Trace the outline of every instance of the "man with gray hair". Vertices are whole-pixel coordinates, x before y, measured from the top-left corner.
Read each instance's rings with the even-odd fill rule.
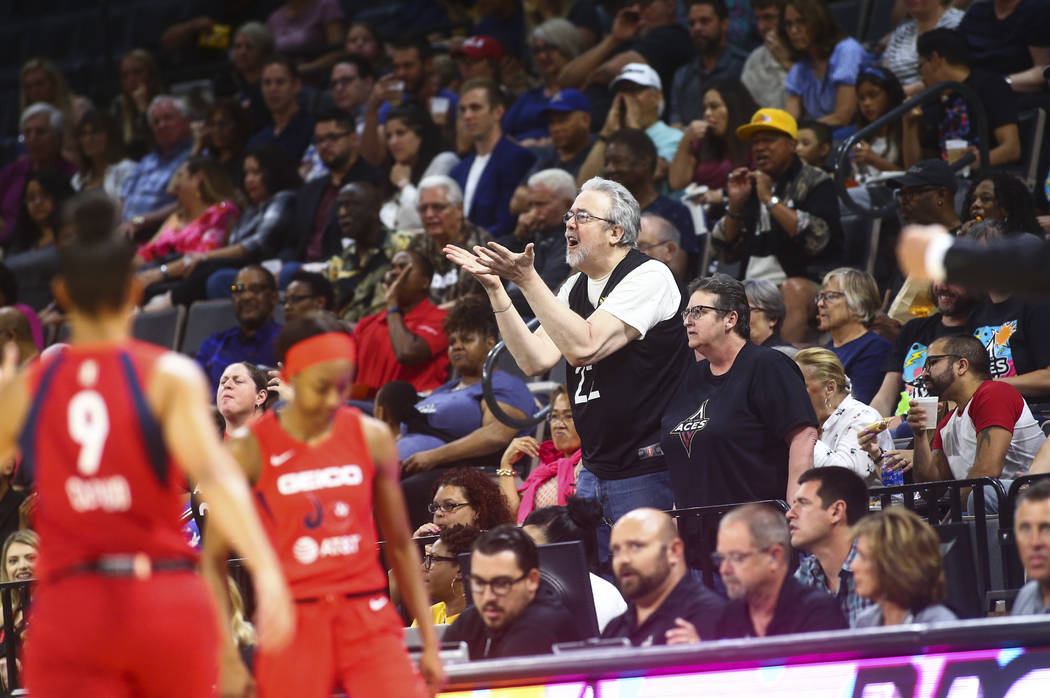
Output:
[[[825,592],[803,585],[790,574],[791,545],[789,528],[784,513],[764,503],[752,503],[736,508],[724,516],[719,525],[716,551],[713,555],[730,600],[716,627],[716,638],[762,637],[783,634],[848,628],[847,623],[838,602]]]
[[[159,95],[151,101],[147,113],[156,149],[142,159],[124,182],[121,193],[123,208],[122,218],[127,232],[136,237],[140,234],[155,229],[172,211],[174,201],[167,191],[167,185],[172,176],[189,156],[192,146],[190,124],[185,103],[181,99],[168,95]]]
[[[467,249],[451,245],[444,248],[449,258],[477,277],[486,290],[503,338],[521,369],[530,376],[551,370],[564,356],[571,368],[567,377],[576,429],[581,437],[584,469],[577,480],[577,496],[599,500],[606,520],[614,521],[633,509],[646,506],[664,510],[671,508],[674,499],[659,440],[660,417],[691,357],[678,315],[682,297],[668,267],[636,250],[640,219],[639,203],[618,183],[594,177],[584,185],[565,216],[566,262],[578,270],[554,295],[534,268],[535,245],[530,243],[518,254],[496,243]],[[505,290],[501,278],[518,285],[541,325],[534,333],[528,329]],[[601,560],[607,560],[609,528],[598,529]]]
[[[527,179],[527,188],[528,209],[519,216],[513,234],[500,237],[495,240],[515,253],[522,253],[530,242],[534,245],[535,268],[550,290],[556,290],[570,274],[570,266],[565,262],[566,248],[564,233],[563,215],[571,206],[577,192],[575,180],[567,171],[556,168],[540,170]],[[522,315],[534,316],[520,289],[512,285],[506,290]]]
[[[75,166],[61,156],[61,150],[65,120],[61,111],[49,104],[40,102],[29,105],[21,114],[20,129],[27,155],[7,165],[0,172],[0,246],[7,246],[22,204],[22,197],[26,179],[31,172],[49,168],[58,171],[68,179],[77,171]]]
[[[672,272],[678,284],[680,291],[684,291],[688,282],[686,270],[688,265],[688,255],[681,247],[681,235],[677,228],[668,220],[660,215],[646,213],[641,215],[641,224],[637,243],[638,249],[650,257],[666,264]]]
[[[484,245],[493,239],[485,229],[475,225],[464,216],[462,189],[456,181],[447,175],[432,175],[422,179],[417,187],[419,192],[417,207],[423,225],[424,235],[418,236],[411,243],[411,248],[428,258],[434,266],[430,298],[435,304],[446,307],[462,296],[483,292],[476,280],[468,274],[460,273],[460,268],[445,257],[441,249],[447,245],[455,245],[470,249],[477,245]]]

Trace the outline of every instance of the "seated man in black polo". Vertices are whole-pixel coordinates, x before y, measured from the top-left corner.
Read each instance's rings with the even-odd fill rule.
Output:
[[[825,592],[803,585],[790,574],[790,532],[784,514],[769,505],[756,503],[742,506],[725,515],[719,525],[716,556],[722,580],[731,599],[716,626],[715,638],[760,637],[793,633],[847,628],[848,624],[837,601]]]
[[[687,569],[683,543],[670,516],[656,509],[639,508],[621,517],[612,529],[610,544],[613,569],[620,589],[628,604],[628,610],[608,623],[601,635],[605,638],[628,637],[634,646],[670,644],[690,641],[689,635],[678,630],[687,624],[703,637],[714,637],[714,628],[727,602],[694,578]]]
[[[540,579],[537,546],[526,533],[516,526],[500,525],[485,532],[475,541],[472,550],[469,582],[474,604],[465,609],[443,636],[443,642],[467,641],[471,660],[542,654],[549,653],[553,644],[583,639],[565,607],[536,599]]]

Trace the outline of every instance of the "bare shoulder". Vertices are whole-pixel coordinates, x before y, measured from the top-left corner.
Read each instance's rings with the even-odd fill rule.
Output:
[[[0,459],[6,458],[14,448],[22,431],[29,407],[31,396],[29,391],[27,374],[23,370],[0,387],[0,404],[3,408],[0,412]]]
[[[224,443],[226,447],[246,476],[250,484],[258,482],[262,466],[262,454],[257,440],[250,428],[244,427],[235,432],[233,436]]]
[[[387,464],[397,462],[397,450],[392,434],[386,424],[375,418],[365,415],[361,415],[361,428],[374,463],[379,467],[383,467]]]
[[[205,387],[204,375],[197,363],[190,358],[172,351],[168,351],[160,355],[155,366],[155,373],[158,378],[182,383],[187,385]]]
[[[169,408],[179,406],[191,396],[193,400],[202,399],[207,392],[207,383],[202,371],[192,359],[170,351],[158,356],[148,380],[148,396],[152,407],[157,415],[166,414]]]

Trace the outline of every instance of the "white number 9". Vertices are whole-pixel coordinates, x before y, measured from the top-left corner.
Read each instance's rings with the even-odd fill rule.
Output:
[[[67,415],[69,435],[80,447],[77,463],[78,472],[85,476],[95,475],[99,468],[103,449],[110,429],[107,407],[101,395],[95,390],[84,390],[77,393],[69,403]]]

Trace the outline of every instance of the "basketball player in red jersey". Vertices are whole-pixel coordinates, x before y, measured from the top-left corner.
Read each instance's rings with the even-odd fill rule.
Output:
[[[72,347],[15,375],[16,351],[5,346],[0,383],[0,461],[14,453],[21,435],[22,468],[29,470],[39,497],[34,523],[41,540],[37,586],[24,659],[28,688],[33,698],[212,696],[216,679],[219,619],[206,585],[195,572],[195,555],[183,540],[179,518],[184,479],[172,466],[177,463],[200,485],[212,507],[212,527],[223,530],[251,567],[260,601],[260,644],[280,647],[287,643],[294,625],[294,610],[276,558],[254,511],[246,483],[215,433],[204,377],[191,361],[159,348],[128,339],[129,316],[142,292],[132,280],[133,245],[115,233],[116,210],[104,195],[87,195],[74,201],[70,213],[73,230],[59,251],[59,272],[53,287],[57,301],[70,310]]]
[[[310,313],[284,326],[274,348],[294,395],[282,410],[268,412],[247,427],[247,433],[226,443],[254,486],[257,509],[279,556],[297,606],[297,627],[294,641],[283,651],[255,655],[256,681],[260,698],[327,698],[336,682],[353,698],[421,696],[438,691],[444,679],[435,631],[429,621],[422,624],[423,651],[421,666],[425,687],[404,648],[402,622],[385,593],[387,578],[379,562],[375,526],[377,520],[386,542],[385,553],[409,610],[416,618],[428,619],[428,603],[400,486],[397,449],[386,425],[345,405],[354,379],[354,344],[331,315]],[[223,696],[251,695],[251,681],[231,640],[223,659]],[[203,571],[218,592],[225,583],[226,542],[209,530],[204,538]]]

